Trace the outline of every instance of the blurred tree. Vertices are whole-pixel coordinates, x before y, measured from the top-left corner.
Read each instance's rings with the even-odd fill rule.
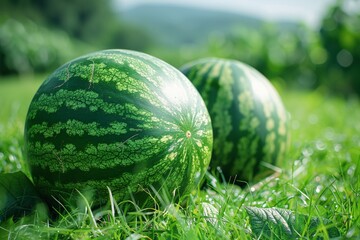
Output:
[[[120,14],[114,10],[113,1],[109,0],[64,0],[60,1],[56,0],[35,0],[35,5],[37,9],[39,9],[46,21],[50,26],[62,29],[70,35],[94,45],[98,46],[100,48],[128,48],[142,50],[146,49],[149,45],[150,37],[138,27],[132,26],[128,26],[120,21]],[[135,39],[137,35],[143,41],[131,41],[128,39]]]
[[[331,89],[344,94],[360,94],[360,80],[359,82],[360,71],[360,12],[353,9],[347,10],[345,5],[351,1],[338,0],[327,12],[322,22],[320,33],[322,43],[327,52],[327,60],[322,69],[321,76],[322,82],[330,87]],[[360,10],[359,2],[354,1],[353,4]]]
[[[151,40],[150,35],[138,27],[128,25],[122,22],[119,13],[115,11],[112,0],[35,0],[2,0],[0,10],[0,74],[21,73],[46,70],[57,64],[69,55],[65,55],[61,52],[61,47],[66,47],[62,52],[68,52],[76,49],[76,45],[82,45],[79,40],[89,45],[91,49],[122,48],[138,50],[143,51],[150,46]],[[69,35],[70,41],[64,36],[64,35]],[[52,58],[43,57],[44,55],[48,56],[52,55]],[[56,46],[56,38],[59,46]],[[82,46],[78,48],[84,49]]]
[[[0,23],[10,18],[15,18],[21,20],[25,18],[29,18],[35,21],[39,20],[42,18],[40,12],[36,9],[34,8],[32,0],[2,0],[0,4]]]
[[[17,73],[20,74],[27,74],[35,71],[38,72],[50,71],[72,58],[77,57],[78,54],[83,54],[91,49],[91,47],[77,40],[69,38],[69,37],[65,32],[46,28],[29,20],[18,21],[14,19],[9,19],[0,25],[0,75],[5,75]]]
[[[270,23],[266,23],[259,29],[240,27],[236,28],[231,35],[225,38],[220,36],[214,36],[209,42],[209,52],[216,56],[237,59],[251,65],[261,72],[271,80],[281,80],[288,86],[307,88],[313,88],[318,85],[314,70],[314,65],[311,60],[310,52],[313,44],[318,44],[317,35],[307,27],[301,24],[292,24],[288,26]]]

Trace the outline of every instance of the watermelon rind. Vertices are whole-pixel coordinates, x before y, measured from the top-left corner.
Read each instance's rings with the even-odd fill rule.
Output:
[[[141,52],[117,49],[112,49],[91,53],[73,60],[58,68],[45,80],[36,93],[29,107],[25,127],[25,156],[29,165],[34,183],[42,195],[49,199],[66,200],[71,198],[78,192],[91,191],[95,204],[101,204],[108,200],[108,187],[118,201],[134,199],[138,202],[145,202],[147,193],[153,190],[160,191],[164,189],[179,196],[189,193],[198,186],[209,165],[212,149],[212,130],[211,121],[203,100],[191,82],[179,71],[170,65],[159,59]]]
[[[212,171],[225,178],[226,181],[243,185],[260,179],[272,173],[285,158],[289,144],[288,115],[281,98],[277,91],[268,79],[254,68],[242,62],[230,59],[214,58],[204,58],[185,64],[180,69],[192,82],[201,94],[206,104],[212,120],[214,139],[214,144],[212,158],[210,164]]]

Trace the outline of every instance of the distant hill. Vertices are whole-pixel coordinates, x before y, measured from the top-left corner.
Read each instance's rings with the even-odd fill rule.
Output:
[[[121,16],[123,20],[128,22],[131,24],[140,26],[148,31],[155,39],[156,43],[171,46],[177,46],[185,44],[200,44],[205,42],[214,34],[228,34],[237,28],[258,28],[264,24],[263,21],[253,17],[221,11],[209,10],[181,6],[169,5],[158,5],[153,4],[149,5],[143,5],[121,12]]]

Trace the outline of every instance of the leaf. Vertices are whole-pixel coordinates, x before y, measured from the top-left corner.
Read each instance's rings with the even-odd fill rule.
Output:
[[[11,217],[18,218],[27,214],[31,212],[38,204],[43,203],[36,190],[33,184],[22,171],[13,173],[0,174],[0,223],[7,219]]]
[[[321,239],[324,234],[323,228],[319,228],[325,226],[327,235],[329,238],[338,237],[340,236],[339,230],[335,227],[333,225],[330,220],[318,217],[310,217],[304,214],[297,214],[289,210],[277,208],[267,208],[245,207],[245,208],[250,219],[250,223],[252,231],[258,238],[265,239],[298,239],[305,236],[307,237]]]

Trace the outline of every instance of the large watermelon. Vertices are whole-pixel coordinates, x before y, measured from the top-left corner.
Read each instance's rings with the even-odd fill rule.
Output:
[[[94,193],[94,204],[100,204],[108,199],[108,186],[119,201],[132,198],[142,204],[148,195],[139,193],[155,190],[159,191],[163,188],[170,193],[185,194],[195,188],[207,169],[211,157],[212,145],[212,130],[210,118],[203,100],[193,85],[182,73],[166,63],[154,57],[139,52],[123,50],[105,50],[86,55],[69,62],[59,68],[47,78],[38,90],[31,103],[27,115],[25,129],[25,151],[34,182],[41,194],[49,199],[53,197],[61,201],[69,199],[76,189],[82,191],[89,189]]]
[[[288,142],[287,113],[277,92],[268,80],[255,69],[239,61],[211,58],[209,59],[202,59],[184,65],[181,70],[193,83],[198,89],[206,104],[212,120],[214,135],[213,155],[210,165],[214,170],[219,166],[227,180],[233,182],[237,180],[246,181],[254,180],[255,176],[259,177],[268,174],[269,166],[274,165],[284,158]]]

